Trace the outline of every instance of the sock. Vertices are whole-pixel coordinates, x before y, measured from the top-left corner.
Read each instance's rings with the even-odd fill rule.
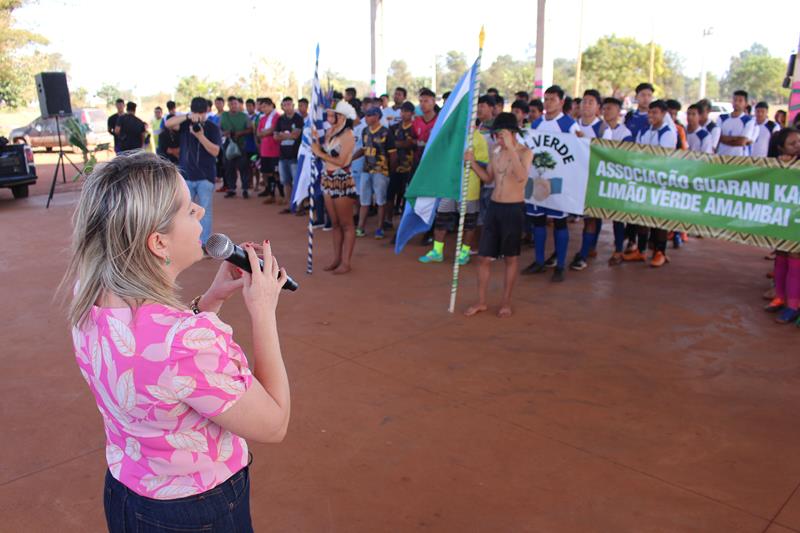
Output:
[[[788,272],[786,276],[786,298],[787,306],[792,309],[796,309],[800,308],[800,258],[788,258]]]
[[[543,266],[545,259],[545,248],[547,236],[546,226],[534,226],[535,255],[535,262]]]
[[[622,253],[624,248],[624,242],[626,234],[625,227],[624,223],[615,221],[613,224],[614,240],[615,252]]]
[[[582,232],[582,240],[581,247],[579,253],[580,258],[585,261],[587,259],[588,255],[592,248],[593,242],[596,243],[597,233],[592,233]]]
[[[557,263],[557,268],[563,269],[565,265],[567,252],[569,241],[569,230],[565,228],[563,229],[554,229],[554,235]]]
[[[471,251],[471,247],[465,244],[462,244],[461,250],[463,251],[461,252],[468,255]]]
[[[601,232],[603,223],[603,220],[601,219],[596,219],[596,229],[595,234],[599,236]],[[595,245],[596,243],[598,241],[595,241]]]
[[[444,242],[434,241],[433,244],[433,251],[441,255],[443,254],[444,244]]]
[[[782,300],[786,300],[786,283],[789,270],[789,260],[788,256],[779,253],[778,255],[777,253],[774,261],[774,272],[775,294],[776,298],[780,298]]]

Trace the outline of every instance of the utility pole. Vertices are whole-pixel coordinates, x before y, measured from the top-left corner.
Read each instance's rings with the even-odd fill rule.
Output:
[[[537,0],[537,26],[535,56],[535,75],[533,97],[542,99],[545,88],[552,84],[552,74],[553,66],[549,47],[546,42],[545,30],[548,20],[546,5],[546,0]]]
[[[584,0],[581,0],[580,4],[578,36],[578,51],[576,65],[576,73],[574,85],[573,96],[575,97],[579,96],[582,61],[582,38],[583,28],[584,6]]]
[[[386,71],[383,67],[383,59],[382,55],[383,49],[383,0],[370,0],[370,19],[371,41],[371,65],[370,92],[373,97],[377,95],[378,91],[385,92],[386,84]],[[379,67],[381,79],[378,80]]]
[[[706,94],[706,70],[704,58],[705,56],[706,41],[706,37],[709,37],[713,31],[713,27],[707,27],[702,30],[701,51],[700,49],[701,57],[701,66],[699,94],[699,99],[705,98]]]

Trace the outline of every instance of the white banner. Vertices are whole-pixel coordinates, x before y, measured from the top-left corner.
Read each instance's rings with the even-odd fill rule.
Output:
[[[590,151],[590,140],[570,133],[557,133],[526,130],[522,141],[533,151],[534,157],[525,192],[525,203],[577,215],[583,214],[587,186]]]

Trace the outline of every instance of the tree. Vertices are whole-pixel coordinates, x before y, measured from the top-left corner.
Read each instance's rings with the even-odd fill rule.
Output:
[[[70,94],[71,104],[74,108],[81,108],[89,106],[88,90],[83,87],[79,87],[70,90]]]
[[[130,90],[122,90],[115,85],[110,83],[106,83],[102,85],[100,89],[96,91],[95,96],[105,101],[107,107],[113,107],[117,99],[121,98],[126,101],[131,101],[135,98]]]
[[[13,28],[14,22],[13,11],[22,6],[25,0],[0,0],[0,106],[5,105],[13,108],[23,103],[25,97],[24,93],[27,88],[33,86],[32,72],[25,63],[20,53],[24,48],[30,45],[42,45],[47,44],[47,40],[41,35],[29,31]]]
[[[481,74],[481,90],[484,91],[490,87],[497,88],[501,96],[508,100],[513,98],[514,93],[521,90],[530,91],[533,86],[535,74],[535,65],[534,61],[528,60],[515,60],[509,55],[502,55],[497,57],[487,70]]]
[[[388,71],[387,90],[391,91],[398,87],[402,87],[410,91],[415,84],[414,76],[408,71],[407,63],[403,60],[392,60]]]
[[[553,63],[553,83],[560,86],[566,90],[573,85],[576,74],[576,62],[577,61],[563,58],[556,58]]]
[[[194,97],[201,96],[212,100],[220,95],[224,96],[224,85],[221,81],[215,80],[209,80],[207,77],[201,78],[195,75],[180,77],[175,90],[176,102],[182,105],[188,105]]]
[[[444,57],[444,62],[437,66],[437,90],[441,93],[452,90],[456,84],[467,69],[467,63],[465,54],[458,51],[450,50]]]
[[[781,87],[785,71],[785,65],[782,59],[771,56],[768,49],[759,43],[754,43],[749,49],[742,51],[737,57],[732,57],[729,69],[721,82],[723,94],[730,95],[734,90],[742,89],[747,91],[751,99],[783,103],[788,96],[788,90]]]
[[[601,38],[582,53],[582,78],[581,89],[592,86],[605,94],[625,94],[632,91],[640,82],[649,80],[649,72],[651,48],[650,44],[640,43],[631,37],[618,37],[612,34]],[[669,92],[683,85],[680,61],[677,55],[665,51],[657,43],[654,47],[654,84],[656,88],[657,96],[674,96]]]

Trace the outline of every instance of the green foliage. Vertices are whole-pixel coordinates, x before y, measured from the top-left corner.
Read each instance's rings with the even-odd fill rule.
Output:
[[[573,86],[576,74],[576,62],[577,61],[563,58],[556,58],[553,63],[553,84],[561,86],[563,89],[568,90]]]
[[[63,122],[64,127],[68,135],[68,141],[70,145],[80,150],[84,161],[84,167],[81,173],[76,176],[75,181],[79,178],[81,174],[86,175],[92,172],[97,163],[96,153],[110,148],[108,143],[99,144],[92,149],[89,148],[86,135],[89,128],[84,124],[79,123],[74,117],[70,117]]]
[[[741,52],[738,56],[732,57],[729,69],[721,82],[723,94],[730,95],[734,90],[742,89],[747,91],[751,99],[760,100],[777,103],[785,102],[789,94],[788,90],[781,87],[786,67],[783,59],[771,56],[768,49],[759,43],[754,43],[750,48]]]
[[[533,159],[532,164],[537,170],[541,176],[546,168],[551,170],[556,167],[556,163],[551,154],[547,151],[540,151],[542,152],[535,153]]]
[[[513,100],[514,93],[521,90],[532,91],[535,74],[535,62],[531,60],[515,60],[509,55],[500,55],[481,75],[481,92],[491,87],[497,88],[500,94],[507,101]]]
[[[14,28],[14,21],[13,12],[24,4],[25,0],[0,0],[0,105],[15,108],[24,103],[33,94],[35,66],[22,52],[27,46],[46,45],[47,41],[43,36],[29,31]]]
[[[122,90],[117,85],[109,83],[104,83],[101,87],[95,94],[98,98],[100,98],[105,102],[107,107],[113,108],[117,99],[121,98],[127,102],[135,99],[132,92],[128,90]]]
[[[444,56],[443,61],[437,65],[437,92],[441,94],[447,91],[451,91],[455,86],[460,78],[468,68],[465,54],[457,51],[451,50]]]
[[[431,78],[423,76],[414,76],[408,69],[406,62],[402,60],[393,60],[388,71],[387,91],[391,99],[395,87],[403,87],[407,90],[409,99],[416,100],[416,96],[421,88],[431,86]]]

